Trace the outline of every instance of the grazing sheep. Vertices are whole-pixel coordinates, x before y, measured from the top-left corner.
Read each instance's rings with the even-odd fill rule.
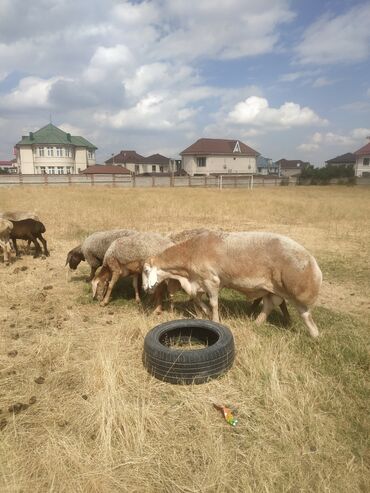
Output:
[[[76,270],[81,261],[87,261],[91,268],[91,272],[88,281],[93,279],[97,269],[102,265],[105,253],[114,240],[122,237],[126,237],[136,233],[134,230],[120,229],[122,230],[115,230],[95,232],[86,238],[82,244],[74,248],[68,252],[66,262],[71,270]]]
[[[19,254],[16,241],[18,239],[31,241],[35,247],[35,252],[34,256],[35,258],[39,256],[41,252],[41,248],[37,240],[38,239],[40,240],[43,246],[45,256],[49,256],[49,253],[47,249],[47,243],[42,235],[46,230],[44,224],[39,221],[32,219],[26,219],[22,220],[12,221],[13,227],[10,233],[10,237],[12,240],[17,257]]]
[[[10,221],[17,221],[27,219],[33,219],[39,221],[40,221],[40,219],[38,215],[34,212],[26,211],[2,211],[4,212],[0,212],[0,218],[9,220]],[[29,240],[28,239],[27,246],[27,253],[29,253],[31,241]]]
[[[310,309],[317,299],[322,280],[322,275],[315,259],[306,249],[288,237],[272,233],[262,232],[218,233],[203,233],[187,241],[169,248],[157,256],[146,259],[143,269],[143,288],[149,291],[166,279],[177,279],[185,291],[194,298],[201,288],[208,294],[214,322],[219,320],[218,307],[218,295],[220,287],[228,287],[244,293],[251,299],[263,298],[263,310],[257,318],[257,324],[266,321],[274,306],[281,305],[284,299],[291,301],[297,308],[312,337],[317,337],[320,333],[311,316]],[[204,311],[208,307],[203,306]]]
[[[202,227],[203,228],[199,228],[189,229],[174,233],[170,233],[167,235],[169,239],[175,243],[185,242],[197,235],[205,233],[213,231]],[[279,305],[284,318],[285,323],[290,323],[290,317],[285,300]],[[255,314],[263,298],[258,298],[254,300],[252,305],[250,309],[250,314]],[[212,232],[220,233],[223,231],[219,229]],[[197,298],[200,299],[200,296]],[[198,305],[199,308],[199,302]],[[204,306],[203,309],[204,312]]]
[[[0,246],[3,250],[4,258],[4,263],[9,266],[9,255],[11,250],[10,239],[10,235],[11,231],[13,228],[13,223],[5,219],[0,219]]]
[[[134,275],[138,276],[141,273],[144,260],[149,256],[158,254],[174,244],[169,239],[157,233],[139,232],[124,238],[120,238],[114,241],[107,250],[104,259],[102,268],[92,281],[93,298],[100,300],[103,307],[108,304],[114,286],[119,278]],[[155,293],[156,309],[157,313],[161,311],[161,302],[166,285],[159,286]],[[135,299],[140,300],[137,290]]]

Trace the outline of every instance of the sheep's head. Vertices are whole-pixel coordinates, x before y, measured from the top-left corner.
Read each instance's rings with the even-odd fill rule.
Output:
[[[93,299],[100,301],[102,301],[104,298],[108,288],[111,275],[109,271],[103,267],[99,273],[94,278],[91,282]]]
[[[79,246],[73,249],[68,253],[65,265],[69,265],[70,269],[75,270],[76,270],[80,262],[85,260],[85,258],[83,254],[82,255],[81,247]]]
[[[160,273],[157,268],[154,264],[154,259],[150,257],[144,264],[142,274],[142,285],[144,290],[149,292],[153,292],[156,286],[162,281]]]

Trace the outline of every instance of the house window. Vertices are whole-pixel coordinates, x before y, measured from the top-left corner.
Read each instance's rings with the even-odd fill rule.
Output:
[[[370,158],[364,158],[363,161],[363,165],[365,166],[369,166],[370,162]]]
[[[66,173],[69,174],[71,174],[71,167],[67,167],[66,169]]]
[[[39,147],[38,149],[39,157],[44,157],[45,154],[44,147]]]
[[[197,167],[206,167],[206,157],[198,157],[197,160]]]
[[[62,157],[63,155],[62,147],[57,147],[56,150],[56,156],[58,157]]]
[[[57,170],[57,174],[62,175],[60,174],[64,174],[64,168],[62,166],[58,166]]]
[[[93,159],[94,157],[94,152],[90,150],[88,152],[88,157],[89,159]]]
[[[135,174],[138,174],[140,172],[140,168],[138,164],[135,164]]]
[[[40,172],[41,174],[45,174],[46,172],[46,168],[43,166],[40,167]]]
[[[47,154],[48,156],[52,156],[54,155],[54,151],[53,147],[48,146],[47,149]]]
[[[152,172],[156,172],[156,165],[152,165]]]
[[[160,172],[163,173],[164,171],[164,167],[162,166],[160,166]]]
[[[55,168],[53,167],[48,167],[48,174],[55,174]]]

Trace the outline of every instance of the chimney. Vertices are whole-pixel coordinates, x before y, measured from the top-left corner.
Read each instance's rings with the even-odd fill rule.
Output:
[[[34,136],[33,132],[29,132],[29,136],[30,140],[34,140]]]
[[[67,139],[70,143],[71,141],[71,134],[69,133],[67,133]]]

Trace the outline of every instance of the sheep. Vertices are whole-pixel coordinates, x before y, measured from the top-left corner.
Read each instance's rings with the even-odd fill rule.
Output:
[[[65,266],[69,265],[70,270],[76,270],[80,262],[86,260],[90,266],[91,270],[90,275],[87,280],[89,283],[94,277],[97,269],[102,265],[105,253],[113,241],[119,238],[129,236],[136,233],[134,230],[120,229],[118,230],[113,230],[96,232],[87,237],[82,244],[77,246],[68,252]]]
[[[282,304],[284,299],[290,300],[298,310],[311,336],[318,337],[319,332],[310,312],[310,308],[317,299],[322,280],[322,274],[314,257],[303,247],[291,239],[278,234],[262,232],[217,233],[213,232],[199,235],[185,242],[169,248],[157,256],[148,257],[143,266],[143,288],[149,291],[166,279],[177,279],[188,294],[195,297],[201,288],[207,293],[212,310],[213,321],[219,322],[218,305],[219,288],[228,287],[244,293],[251,299],[263,298],[263,309],[255,321],[259,324],[265,322],[274,307]],[[207,308],[203,303],[202,309],[207,312]]]
[[[114,286],[120,277],[126,277],[130,275],[138,276],[141,273],[144,260],[150,255],[155,255],[175,244],[167,238],[157,233],[145,232],[137,232],[136,234],[115,240],[107,250],[103,261],[103,265],[99,273],[97,273],[92,281],[92,287],[93,299],[98,299],[103,307],[108,304],[110,299],[111,293]],[[156,307],[155,312],[160,313],[162,309],[162,304],[161,302],[166,286],[163,284],[156,289],[155,295]],[[140,300],[137,289],[136,291],[136,300]]]
[[[11,250],[10,239],[10,233],[13,228],[13,223],[5,219],[0,219],[0,246],[3,250],[4,256],[4,263],[9,266],[9,255]]]
[[[168,238],[175,243],[183,242],[200,234],[213,231],[206,228],[200,227],[202,228],[197,228],[184,230],[179,232],[174,232],[167,234]],[[290,317],[285,300],[279,305],[281,310],[286,324],[290,323]],[[255,314],[263,298],[258,298],[253,301],[252,307],[251,305],[250,310],[250,314],[253,315]],[[220,228],[213,232],[223,232]]]
[[[19,239],[25,240],[29,240],[34,243],[35,247],[35,251],[34,258],[38,257],[41,252],[40,246],[37,240],[38,238],[40,240],[43,246],[45,256],[49,256],[49,253],[47,249],[47,243],[41,234],[46,232],[45,225],[41,222],[33,219],[26,219],[22,220],[12,221],[13,227],[10,233],[10,237],[12,240],[15,251],[17,256],[19,256],[19,252],[17,246],[16,240]]]
[[[41,221],[39,217],[35,212],[27,211],[2,211],[4,212],[0,212],[0,218],[9,220],[10,221],[17,221],[27,219],[33,219],[39,221]],[[31,241],[29,239],[27,242],[27,250],[26,248],[27,253],[29,253]]]

